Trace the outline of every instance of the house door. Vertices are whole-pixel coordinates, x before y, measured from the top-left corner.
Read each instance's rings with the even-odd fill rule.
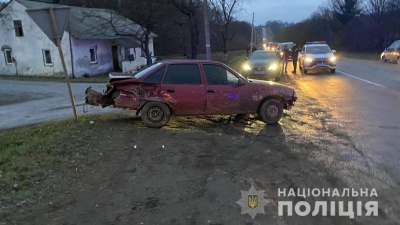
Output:
[[[121,71],[121,67],[119,65],[119,61],[118,46],[113,44],[112,49],[113,65],[114,71]]]

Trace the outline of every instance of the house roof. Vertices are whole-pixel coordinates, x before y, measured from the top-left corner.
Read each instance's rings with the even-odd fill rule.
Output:
[[[91,8],[68,6],[70,9],[68,20],[68,24],[65,29],[73,36],[79,39],[111,39],[115,40],[119,39],[124,40],[124,39],[132,45],[133,41],[129,41],[125,39],[140,38],[146,30],[138,24],[112,10],[107,9]],[[15,0],[17,1],[29,9],[35,9],[64,6],[65,5],[47,3],[27,0]],[[157,35],[151,32],[149,37],[157,37]],[[138,46],[129,46],[133,48]]]

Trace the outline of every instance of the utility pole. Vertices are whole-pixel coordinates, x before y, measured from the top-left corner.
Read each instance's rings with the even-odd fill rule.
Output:
[[[252,21],[252,25],[251,36],[250,49],[250,53],[252,53],[253,49],[254,42],[253,44],[254,36],[254,13],[253,11]]]
[[[206,51],[206,56],[207,60],[211,60],[211,49],[210,38],[209,29],[208,6],[207,0],[203,0],[203,12],[204,16],[205,32]]]

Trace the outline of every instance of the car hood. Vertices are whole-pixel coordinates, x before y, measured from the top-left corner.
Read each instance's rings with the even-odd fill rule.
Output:
[[[295,91],[291,88],[285,85],[277,83],[270,81],[265,81],[252,79],[248,79],[250,89],[253,94],[253,96],[258,98],[259,97],[263,98],[266,96],[281,96],[286,100],[296,100],[297,98]],[[255,96],[254,93],[259,94],[258,96]]]
[[[262,66],[269,65],[275,62],[277,62],[277,60],[250,60],[249,63],[250,65],[255,66]]]
[[[332,53],[318,53],[314,54],[306,54],[306,57],[319,58],[328,58],[334,56],[334,54]]]

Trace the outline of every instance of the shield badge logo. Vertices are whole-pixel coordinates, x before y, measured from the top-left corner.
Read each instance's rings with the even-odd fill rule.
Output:
[[[248,207],[252,209],[255,209],[258,205],[258,195],[248,195]]]

